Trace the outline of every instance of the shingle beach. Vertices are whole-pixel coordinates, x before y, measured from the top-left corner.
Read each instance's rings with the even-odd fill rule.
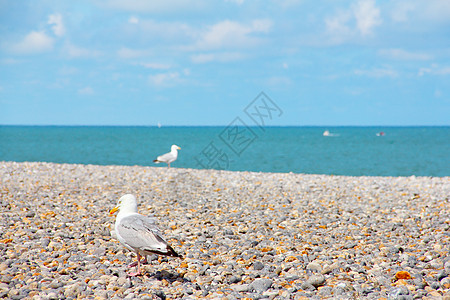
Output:
[[[131,166],[106,166],[34,163],[0,162],[0,297],[11,299],[73,299],[77,298],[100,299],[195,299],[200,298],[225,299],[450,299],[450,177],[365,177],[239,172]],[[127,277],[128,266],[136,257],[110,235],[116,218],[108,213],[126,192],[137,196],[140,214],[155,216],[165,237],[183,259],[149,256],[149,264],[144,265],[145,275],[137,277]]]

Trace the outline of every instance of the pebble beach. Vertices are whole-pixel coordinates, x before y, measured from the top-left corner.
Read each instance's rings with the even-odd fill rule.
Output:
[[[0,297],[10,299],[234,299],[450,299],[450,177],[359,177],[278,173],[261,173],[132,166],[108,166],[38,163],[0,162]],[[123,247],[112,235],[115,219],[109,213],[121,196],[128,193],[134,194],[138,200],[139,214],[155,216],[166,240],[184,259],[148,255],[148,264],[143,265],[144,276],[128,277],[129,264],[136,260],[136,255]]]

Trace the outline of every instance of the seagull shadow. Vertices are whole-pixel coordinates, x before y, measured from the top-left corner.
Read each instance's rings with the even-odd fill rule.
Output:
[[[144,276],[156,279],[159,281],[161,281],[164,279],[168,281],[170,283],[172,283],[176,281],[184,282],[188,282],[189,280],[185,278],[183,274],[181,273],[171,271],[163,270],[159,271],[159,270],[153,273],[146,273]]]

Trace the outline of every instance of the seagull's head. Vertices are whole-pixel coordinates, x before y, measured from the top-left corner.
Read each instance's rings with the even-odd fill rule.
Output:
[[[119,199],[118,202],[117,206],[113,208],[110,212],[111,215],[118,211],[121,212],[137,212],[137,201],[135,196],[131,194],[126,194]]]
[[[181,150],[181,148],[180,147],[176,145],[172,145],[171,148],[172,151],[177,150]]]

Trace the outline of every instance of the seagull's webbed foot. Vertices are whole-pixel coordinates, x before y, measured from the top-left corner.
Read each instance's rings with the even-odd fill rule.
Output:
[[[136,252],[137,256],[137,262],[131,264],[130,266],[136,266],[137,264],[137,272],[133,273],[134,272],[128,273],[128,276],[133,277],[140,275],[142,275],[141,269],[140,266],[141,260],[141,256],[139,252]],[[147,256],[145,255],[143,260],[141,261],[146,263],[147,261]]]
[[[127,274],[128,276],[133,277],[137,276],[142,275],[140,272],[132,272]]]

